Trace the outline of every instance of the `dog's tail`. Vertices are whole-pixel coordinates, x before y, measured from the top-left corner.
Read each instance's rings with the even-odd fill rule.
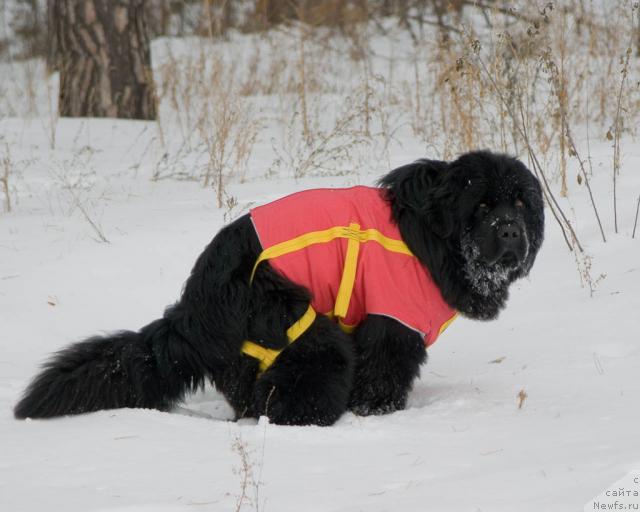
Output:
[[[15,418],[42,418],[124,407],[167,409],[182,398],[185,392],[202,384],[207,374],[205,364],[196,347],[192,346],[186,335],[186,320],[180,310],[180,306],[176,305],[166,311],[164,316],[142,328],[139,332],[123,331],[102,337],[95,337],[73,344],[57,353],[44,365],[41,373],[35,377],[14,409]]]

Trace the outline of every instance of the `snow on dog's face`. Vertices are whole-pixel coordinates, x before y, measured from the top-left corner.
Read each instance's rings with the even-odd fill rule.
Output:
[[[464,261],[464,272],[471,287],[480,295],[489,296],[529,272],[542,241],[543,221],[542,195],[539,183],[528,169],[516,159],[505,157],[497,158],[492,154],[479,152],[466,155],[452,164],[452,177],[461,189],[456,201],[461,223],[459,232],[461,253]]]
[[[453,162],[430,160],[420,160],[392,171],[380,181],[391,205],[393,217],[398,224],[403,238],[413,253],[425,264],[448,304],[468,317],[486,320],[496,318],[508,299],[508,287],[514,280],[527,275],[532,266],[543,239],[544,229],[544,214],[541,188],[538,181],[522,162],[510,156],[483,151],[475,151],[463,155]]]

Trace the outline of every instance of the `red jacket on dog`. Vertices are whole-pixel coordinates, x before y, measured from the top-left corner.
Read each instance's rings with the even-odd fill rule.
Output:
[[[318,189],[299,192],[251,210],[251,217],[263,249],[256,265],[266,260],[278,271],[293,282],[305,287],[312,292],[312,307],[316,311],[336,319],[345,331],[350,332],[369,314],[384,315],[395,319],[421,334],[426,346],[433,344],[439,335],[455,317],[455,311],[444,302],[439,290],[426,269],[403,242],[398,228],[392,221],[390,207],[383,195],[384,191],[371,187],[358,186],[344,189]]]

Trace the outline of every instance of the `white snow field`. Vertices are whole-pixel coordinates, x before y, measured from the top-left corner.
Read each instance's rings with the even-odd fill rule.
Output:
[[[634,192],[640,190],[639,156],[626,158],[620,188],[621,232],[600,243],[594,226],[582,226],[595,262],[593,272],[607,272],[593,296],[580,286],[576,267],[552,219],[547,220],[546,240],[529,279],[516,283],[508,306],[497,321],[486,323],[458,319],[430,350],[430,357],[404,411],[381,417],[358,417],[348,413],[333,428],[290,427],[230,421],[230,410],[212,389],[193,398],[183,407],[200,415],[139,410],[116,410],[44,421],[14,421],[11,408],[47,354],[87,335],[117,329],[135,329],[160,315],[164,306],[175,300],[196,256],[225,221],[209,190],[188,182],[151,182],[146,172],[129,169],[135,132],[151,128],[145,123],[104,120],[64,120],[64,133],[94,133],[91,164],[98,171],[86,193],[105,198],[93,213],[110,243],[99,242],[95,231],[78,210],[64,210],[64,190],[58,188],[48,169],[51,160],[39,124],[6,119],[0,126],[16,153],[38,162],[23,179],[25,188],[14,212],[0,216],[0,310],[2,319],[0,391],[0,503],[5,511],[182,510],[358,511],[407,510],[477,511],[516,510],[580,510],[584,503],[640,464],[640,357],[638,307],[640,303],[640,239],[630,239],[635,209]],[[372,183],[377,176],[365,175],[302,179],[257,179],[231,187],[239,211],[300,188]],[[609,165],[610,149],[604,144],[594,150],[594,165]],[[56,160],[67,144],[84,146],[85,142],[59,140]],[[416,151],[394,156],[408,161],[421,155]],[[609,183],[594,181],[594,189],[607,191]],[[523,389],[527,396],[520,409],[518,394]]]
[[[45,117],[0,117],[0,156],[10,159],[12,211],[0,214],[0,508],[3,512],[300,511],[337,512],[419,511],[518,512],[577,511],[609,485],[640,466],[640,231],[631,239],[640,185],[640,147],[629,135],[622,140],[622,163],[618,186],[619,234],[613,232],[611,165],[613,144],[601,133],[591,138],[592,185],[608,239],[602,243],[585,188],[570,179],[568,199],[560,200],[593,261],[592,280],[600,279],[593,293],[581,284],[576,264],[548,210],[545,242],[529,278],[514,285],[508,306],[497,321],[486,323],[457,319],[429,351],[430,358],[412,392],[407,410],[384,416],[358,417],[348,412],[333,427],[280,427],[262,420],[233,423],[230,409],[212,388],[195,395],[174,412],[122,409],[48,420],[15,421],[11,409],[40,365],[51,353],[86,336],[118,329],[136,329],[161,315],[163,308],[178,298],[181,286],[200,251],[223,225],[255,205],[304,188],[372,184],[386,169],[430,155],[421,142],[408,138],[389,147],[388,158],[374,166],[361,165],[359,158],[343,164],[351,171],[295,178],[291,174],[266,172],[274,158],[268,134],[259,136],[245,180],[231,180],[227,193],[237,201],[218,209],[213,190],[191,181],[150,179],[164,160],[156,122],[62,119],[57,122],[55,148],[51,148],[51,121]],[[570,177],[578,173],[575,159],[569,160]]]

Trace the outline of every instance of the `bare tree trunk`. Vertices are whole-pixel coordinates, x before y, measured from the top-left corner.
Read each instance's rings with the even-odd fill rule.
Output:
[[[55,8],[54,6],[55,0],[47,0],[47,41],[46,60],[47,70],[50,74],[58,71],[58,46],[56,28]]]
[[[51,38],[57,45],[56,67],[60,72],[59,112],[61,116],[76,117],[110,117],[140,119],[156,119],[156,99],[150,63],[150,53],[144,13],[144,0],[48,0],[49,18],[53,22]]]

